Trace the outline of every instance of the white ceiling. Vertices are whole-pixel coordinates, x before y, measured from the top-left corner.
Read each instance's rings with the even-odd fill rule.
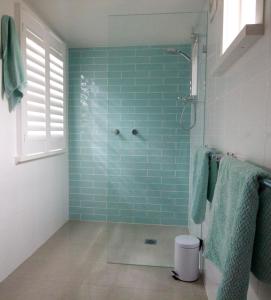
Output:
[[[182,43],[188,41],[198,18],[198,14],[173,14],[169,15],[164,13],[189,12],[200,12],[203,8],[207,0],[25,0],[56,33],[65,40],[69,47],[98,47],[110,45],[119,46],[139,45],[170,44]],[[124,15],[127,14],[146,14],[142,16],[130,16],[126,17],[114,16],[108,17],[111,15]]]

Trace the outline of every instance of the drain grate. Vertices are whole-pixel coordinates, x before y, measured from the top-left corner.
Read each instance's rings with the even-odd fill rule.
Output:
[[[155,239],[145,239],[145,242],[144,243],[148,245],[156,245],[157,244],[157,240]]]

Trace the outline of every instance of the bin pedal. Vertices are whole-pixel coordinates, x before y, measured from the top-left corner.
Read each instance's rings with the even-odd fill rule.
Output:
[[[171,271],[172,273],[172,278],[176,280],[177,281],[181,281],[181,279],[179,277],[178,273],[173,270]]]
[[[179,274],[173,270],[171,271],[172,273],[172,278],[177,281],[185,282],[189,282],[188,283],[197,281],[199,279],[197,279],[193,281],[186,281],[179,278]]]

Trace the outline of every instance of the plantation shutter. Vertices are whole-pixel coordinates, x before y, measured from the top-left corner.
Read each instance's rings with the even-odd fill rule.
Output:
[[[27,85],[22,103],[21,127],[22,133],[22,152],[26,154],[38,154],[46,151],[46,132],[47,128],[46,111],[46,40],[45,42],[46,35],[44,30],[40,24],[34,19],[29,17],[23,17],[22,28],[22,48],[25,50],[23,54],[24,58],[27,81]]]
[[[64,79],[65,69],[64,71],[65,47],[53,36],[50,37],[49,54],[49,106],[49,125],[50,139],[51,151],[57,150],[64,147],[65,141],[64,131],[65,125],[64,121],[65,115],[65,111],[64,102],[65,98]]]
[[[22,10],[21,17],[21,44],[27,79],[27,85],[21,105],[20,112],[18,116],[20,137],[19,140],[19,155],[23,157],[47,154],[65,149],[65,67],[66,47],[64,43],[59,39],[42,23],[33,15],[27,11]]]

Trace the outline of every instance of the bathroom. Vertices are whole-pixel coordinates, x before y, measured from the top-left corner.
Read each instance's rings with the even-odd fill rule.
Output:
[[[0,154],[0,300],[34,299],[148,300],[157,299],[264,300],[271,299],[271,256],[270,208],[271,132],[271,0],[99,0],[47,0],[0,0],[1,26],[1,65],[0,137],[1,141]],[[189,277],[193,268],[196,276]],[[16,82],[15,93],[10,93]],[[197,245],[192,249],[187,242]]]

